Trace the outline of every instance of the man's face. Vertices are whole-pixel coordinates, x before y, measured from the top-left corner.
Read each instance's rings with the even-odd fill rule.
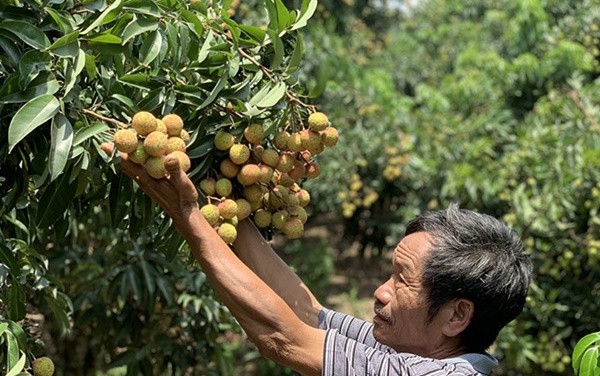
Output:
[[[444,338],[441,331],[441,321],[435,319],[428,324],[428,302],[422,286],[421,276],[425,260],[432,244],[430,235],[424,232],[417,232],[404,237],[397,246],[392,257],[393,271],[390,279],[377,288],[374,294],[375,298],[374,336],[380,342],[400,352],[408,352],[423,356],[433,356],[435,352],[441,345]]]

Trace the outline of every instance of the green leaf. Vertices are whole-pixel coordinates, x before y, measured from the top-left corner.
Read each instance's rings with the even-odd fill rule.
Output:
[[[115,0],[112,4],[105,9],[94,21],[94,22],[87,27],[81,34],[84,35],[88,33],[99,26],[103,25],[113,20],[116,14],[118,14],[123,4],[123,0]]]
[[[3,37],[5,36],[0,35],[0,46],[4,51],[9,58],[13,66],[17,66],[19,62],[21,54],[19,50],[14,42],[8,38]]]
[[[18,278],[21,274],[21,270],[20,265],[17,259],[13,254],[11,250],[3,244],[0,243],[0,262],[8,267],[10,271],[13,278]]]
[[[144,14],[150,16],[156,17],[160,17],[162,13],[160,9],[154,1],[142,0],[130,0],[125,2],[123,6],[123,10],[126,10],[132,13],[140,14]]]
[[[7,376],[20,376],[22,371],[23,371],[25,366],[26,360],[26,355],[25,353],[21,351],[21,356],[14,366],[9,371],[6,375]]]
[[[42,71],[50,71],[52,67],[52,57],[48,53],[36,50],[30,50],[23,55],[19,64],[19,87],[24,90]]]
[[[138,18],[131,21],[125,28],[121,36],[121,43],[126,44],[130,40],[140,34],[147,32],[156,30],[158,27],[158,22],[154,19],[142,18]]]
[[[26,300],[25,295],[22,289],[20,284],[14,283],[8,290],[8,297],[7,301],[8,311],[8,318],[14,321],[18,321],[22,320],[25,316],[26,312],[25,306]]]
[[[140,61],[142,65],[148,65],[155,60],[159,53],[163,42],[162,35],[159,30],[155,30],[145,39],[140,49]]]
[[[580,339],[577,343],[573,351],[572,358],[572,362],[574,370],[577,374],[580,362],[583,355],[588,348],[593,344],[597,342],[600,343],[600,332],[595,332],[587,335]]]
[[[286,68],[286,73],[291,74],[295,72],[300,66],[304,52],[304,43],[302,38],[301,33],[297,33],[297,40],[295,45],[294,50],[290,58],[287,69]]]
[[[34,82],[30,84],[28,88],[22,91],[21,90],[12,93],[0,98],[0,103],[15,103],[26,102],[41,95],[54,94],[60,89],[59,83],[51,73],[48,73],[47,78],[40,83],[36,84],[43,75],[40,75]]]
[[[54,116],[51,127],[51,142],[48,166],[50,174],[50,180],[52,181],[63,172],[68,160],[73,140],[73,129],[71,124],[67,118],[59,113]]]
[[[97,74],[97,70],[94,56],[90,55],[86,53],[85,56],[85,67],[87,74],[90,79],[90,80],[94,80]]]
[[[209,95],[203,103],[199,106],[198,110],[199,110],[207,106],[213,102],[216,98],[219,93],[225,86],[228,80],[228,76],[225,74],[223,75],[222,75],[217,83]]]
[[[0,22],[0,28],[10,32],[27,44],[36,49],[43,49],[50,46],[50,42],[45,33],[35,26],[23,21],[9,20],[4,20]]]
[[[266,36],[266,31],[258,27],[250,25],[246,25],[240,24],[239,27],[240,29],[254,40],[260,43],[263,43]]]
[[[318,4],[318,0],[303,0],[300,15],[297,19],[295,23],[291,26],[290,30],[293,30],[304,27],[306,26],[307,22],[313,15],[317,8]]]
[[[72,32],[75,27],[75,24],[72,18],[72,15],[67,12],[57,10],[48,6],[43,9],[52,17],[52,18],[58,27],[59,27],[63,34],[68,34]]]
[[[576,374],[580,376],[596,376],[598,368],[598,362],[600,354],[600,348],[596,346],[587,349],[581,358],[580,366],[578,372],[576,370]]]
[[[8,323],[4,322],[2,323],[0,323],[0,337],[2,337],[5,332],[8,328]]]
[[[281,64],[283,60],[284,56],[284,50],[283,41],[275,31],[268,29],[268,33],[271,39],[273,46],[273,51],[274,53],[271,59],[270,68],[273,69],[277,69]]]
[[[195,61],[199,64],[203,62],[209,54],[212,41],[214,40],[214,33],[210,29],[203,44],[199,52],[198,57]]]
[[[59,218],[63,217],[73,200],[77,187],[77,180],[71,182],[69,176],[65,174],[62,179],[56,180],[48,185],[40,198],[36,218],[36,226],[39,228],[47,228],[56,222]]]
[[[48,50],[53,50],[67,46],[76,43],[78,43],[79,31],[74,31],[72,32],[64,35],[58,39],[49,46]]]
[[[12,369],[17,364],[19,359],[20,349],[18,341],[14,334],[10,331],[8,331],[5,336],[6,340],[7,350],[7,354],[6,363],[7,369]]]
[[[286,84],[282,82],[278,82],[258,103],[254,104],[258,107],[266,108],[275,106],[283,97],[287,88]]]
[[[76,133],[73,142],[73,147],[79,146],[83,142],[103,132],[110,130],[110,128],[104,123],[100,122],[96,122],[89,126],[79,129]]]
[[[8,136],[9,154],[14,147],[30,133],[39,126],[51,118],[59,110],[60,104],[58,100],[51,94],[45,94],[31,100],[22,106],[13,117],[9,126]]]
[[[202,22],[198,17],[197,14],[187,10],[182,10],[181,13],[182,18],[188,22],[193,26],[192,29],[197,36],[199,37],[203,36],[204,32],[204,26]]]
[[[148,89],[152,90],[162,86],[159,82],[153,81],[149,75],[140,73],[125,75],[119,78],[118,81],[128,85],[143,89]]]
[[[121,38],[115,35],[111,34],[103,34],[89,39],[86,39],[91,43],[112,44],[121,44],[122,41]]]

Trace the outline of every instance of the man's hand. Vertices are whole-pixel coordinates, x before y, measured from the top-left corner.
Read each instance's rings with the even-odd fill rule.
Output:
[[[189,230],[188,228],[192,212],[198,209],[198,193],[196,188],[187,175],[181,169],[179,165],[179,158],[169,155],[165,157],[165,167],[168,173],[167,177],[160,179],[155,179],[148,174],[143,166],[130,161],[126,153],[120,153],[121,161],[120,165],[122,171],[133,179],[151,199],[160,205],[167,214],[171,217],[180,233],[185,237]],[[109,155],[113,154],[114,147],[113,143],[103,143],[100,148]]]

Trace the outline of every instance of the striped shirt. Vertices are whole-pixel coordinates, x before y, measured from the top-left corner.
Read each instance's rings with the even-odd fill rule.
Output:
[[[385,375],[440,376],[452,375],[461,376],[476,376],[489,375],[492,369],[498,365],[497,360],[488,354],[469,353],[454,358],[440,359],[427,358],[407,353],[400,353],[376,341],[373,335],[373,324],[348,315],[324,308],[319,315],[319,328],[326,330],[326,336],[324,350],[323,376]]]

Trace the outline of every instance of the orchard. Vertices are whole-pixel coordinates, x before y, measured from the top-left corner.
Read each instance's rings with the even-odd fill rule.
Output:
[[[600,273],[600,7],[596,1],[538,0],[463,1],[425,0],[417,2],[310,0],[132,0],[66,1],[0,0],[0,374],[26,375],[294,374],[261,358],[211,288],[167,216],[118,167],[122,157],[144,166],[156,180],[168,179],[162,160],[173,152],[198,190],[200,211],[226,243],[235,243],[239,221],[250,218],[268,239],[281,240],[283,257],[295,258],[294,269],[326,299],[335,258],[356,247],[358,258],[383,258],[416,214],[454,202],[501,218],[521,235],[534,259],[536,274],[524,313],[502,331],[492,350],[502,363],[497,375],[592,375],[599,348]],[[328,233],[315,241],[306,235],[313,225],[325,221]],[[116,152],[107,156],[99,145],[114,142]],[[361,281],[349,280],[349,300]]]

